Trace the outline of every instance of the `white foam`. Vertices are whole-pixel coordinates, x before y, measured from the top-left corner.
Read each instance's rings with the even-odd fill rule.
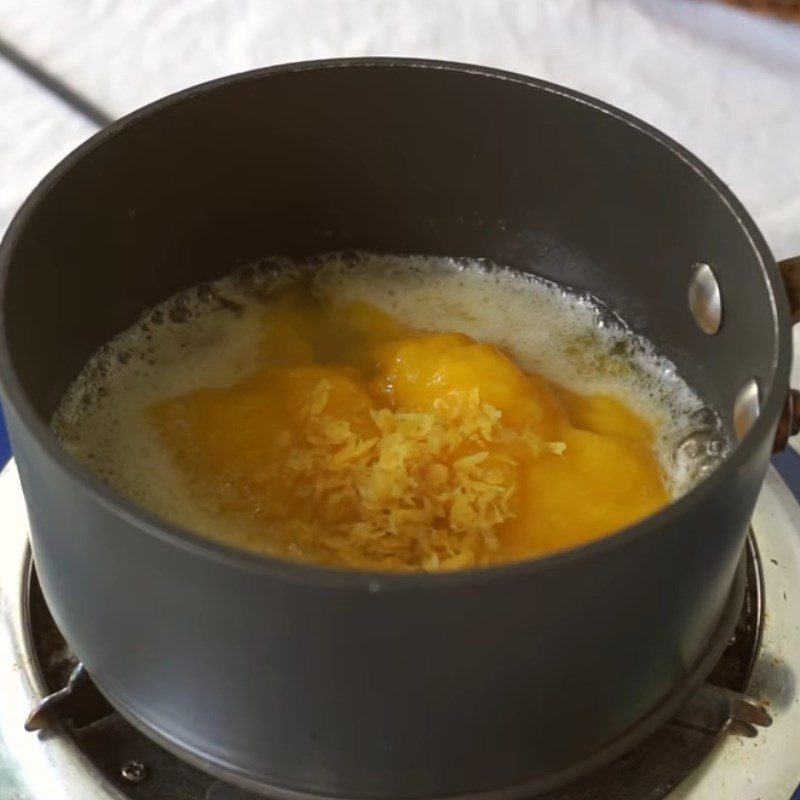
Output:
[[[330,256],[307,265],[273,259],[174,297],[152,310],[93,357],[69,389],[51,423],[63,445],[107,481],[159,515],[213,536],[220,522],[199,506],[145,419],[144,410],[154,401],[202,387],[231,385],[252,372],[259,335],[259,317],[264,295],[313,270],[313,291],[328,302],[343,303],[360,300],[374,304],[415,329],[431,331],[458,331],[502,347],[522,366],[581,393],[602,392],[619,396],[653,421],[659,433],[656,450],[673,497],[684,493],[721,461],[727,450],[717,419],[679,375],[676,368],[593,298],[577,295],[546,281],[474,261],[360,254],[352,257]]]

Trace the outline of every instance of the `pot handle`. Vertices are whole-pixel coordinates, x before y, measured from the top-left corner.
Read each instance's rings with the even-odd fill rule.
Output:
[[[793,389],[789,389],[783,411],[779,421],[773,446],[773,452],[779,452],[785,449],[790,437],[800,432],[800,391]],[[791,321],[793,325],[800,322],[800,256],[779,261],[778,263],[789,302]]]
[[[791,320],[792,324],[797,324],[800,320],[800,256],[779,261],[778,264],[786,290],[789,302],[791,315]]]

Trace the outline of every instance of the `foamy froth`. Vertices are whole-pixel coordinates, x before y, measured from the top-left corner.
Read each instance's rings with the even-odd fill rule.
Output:
[[[680,377],[674,365],[593,298],[572,293],[555,284],[478,261],[437,258],[356,254],[327,256],[306,264],[278,258],[266,259],[222,279],[176,295],[149,312],[93,356],[67,392],[53,418],[51,426],[65,447],[106,481],[161,516],[213,536],[219,523],[199,508],[143,412],[154,401],[202,387],[231,385],[254,371],[264,297],[313,271],[312,291],[332,303],[370,302],[416,330],[465,333],[477,340],[496,344],[514,357],[520,366],[582,393],[614,394],[652,420],[658,432],[656,450],[672,497],[681,496],[722,461],[729,448],[717,416]]]

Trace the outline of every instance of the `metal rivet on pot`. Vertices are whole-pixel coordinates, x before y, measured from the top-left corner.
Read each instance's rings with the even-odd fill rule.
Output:
[[[722,311],[721,294],[717,280],[710,266],[704,263],[699,263],[694,266],[688,294],[689,307],[699,327],[706,333],[712,335],[718,333],[722,320]]]
[[[131,784],[138,784],[145,780],[147,776],[147,769],[144,763],[136,760],[132,760],[127,762],[121,767],[120,774],[124,781]]]
[[[759,416],[760,410],[759,388],[755,378],[750,378],[739,392],[734,403],[733,414],[734,427],[738,438],[742,440],[751,428]]]

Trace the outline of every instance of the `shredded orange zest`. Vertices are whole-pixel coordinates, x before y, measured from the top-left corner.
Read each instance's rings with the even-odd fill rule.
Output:
[[[297,536],[298,553],[352,565],[400,569],[418,566],[430,571],[462,568],[488,562],[498,547],[495,529],[514,516],[513,497],[516,490],[518,463],[515,458],[494,448],[504,434],[498,410],[480,402],[477,389],[470,394],[467,402],[455,406],[437,401],[429,412],[403,412],[386,408],[370,411],[376,435],[364,438],[354,433],[349,423],[325,413],[330,391],[330,384],[321,381],[315,388],[307,405],[301,409],[304,432],[301,441],[294,443],[285,460],[297,495],[310,501],[331,527],[321,542],[318,530],[301,529]]]

